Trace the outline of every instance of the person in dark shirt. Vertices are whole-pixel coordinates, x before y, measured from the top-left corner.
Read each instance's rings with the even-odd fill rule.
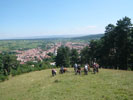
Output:
[[[64,67],[62,66],[60,70],[60,73],[63,74],[64,72]]]
[[[52,76],[55,76],[57,71],[54,69],[52,69]]]
[[[77,74],[78,72],[80,76],[81,70],[80,65],[78,65],[77,70]]]

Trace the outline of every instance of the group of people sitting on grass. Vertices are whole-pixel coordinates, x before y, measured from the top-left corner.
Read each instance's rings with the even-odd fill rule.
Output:
[[[90,70],[91,72],[90,67],[87,63],[84,67],[84,68],[81,69],[81,66],[75,63],[73,67],[74,67],[75,75],[79,74],[80,75],[82,70],[83,70],[85,75],[88,75],[88,73]],[[99,64],[94,62],[93,67],[93,72],[95,75],[96,71],[98,74],[99,70]],[[67,70],[68,72],[67,68],[64,68],[63,65],[60,69],[59,73],[62,74],[66,72]],[[55,69],[52,69],[52,76],[55,76],[57,72]]]
[[[67,70],[68,69],[63,67],[63,65],[60,69],[59,73],[62,74],[66,72]],[[57,72],[55,69],[52,69],[52,76],[55,76]]]

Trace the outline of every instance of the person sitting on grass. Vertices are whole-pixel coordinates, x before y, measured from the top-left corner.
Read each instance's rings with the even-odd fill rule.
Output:
[[[97,74],[99,71],[99,65],[100,64],[96,63],[96,68]]]
[[[95,61],[93,65],[93,70],[94,74],[97,72],[96,65]]]
[[[60,70],[60,73],[63,74],[64,72],[64,67],[62,66]]]
[[[75,74],[77,72],[77,68],[78,66],[75,62],[74,68]]]
[[[79,76],[80,75],[81,71],[80,65],[78,65],[77,70],[76,76],[78,72]]]
[[[88,71],[90,71],[90,65],[88,63]]]
[[[55,76],[57,72],[55,69],[52,69],[52,76]]]
[[[87,75],[88,75],[88,65],[86,64],[84,68],[84,74]]]
[[[65,67],[63,70],[64,73],[68,71],[67,67],[66,69]]]

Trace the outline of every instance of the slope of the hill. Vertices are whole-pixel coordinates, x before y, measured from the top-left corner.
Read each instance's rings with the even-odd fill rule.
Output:
[[[57,73],[57,76],[53,77],[51,75],[51,71],[49,68],[48,70],[38,71],[25,74],[13,77],[11,77],[8,81],[2,82],[0,84],[0,100],[133,100],[133,72],[127,71],[114,70],[100,69],[100,73],[96,74],[92,74],[90,71],[88,75],[83,75],[83,71],[81,75],[74,75],[73,69],[69,69],[69,72],[62,75]]]
[[[76,37],[72,39],[85,40],[94,40],[99,39],[105,35],[103,34],[96,34],[92,35],[89,35],[77,37]]]

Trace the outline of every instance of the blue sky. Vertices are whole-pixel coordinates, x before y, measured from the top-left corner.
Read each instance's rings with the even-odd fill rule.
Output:
[[[124,17],[124,16],[128,16],[132,21],[133,17],[133,0],[0,0],[0,39],[8,38],[25,37],[39,36],[60,35],[84,35],[102,33],[104,32],[106,26],[110,23],[115,24],[117,20],[118,20]]]

